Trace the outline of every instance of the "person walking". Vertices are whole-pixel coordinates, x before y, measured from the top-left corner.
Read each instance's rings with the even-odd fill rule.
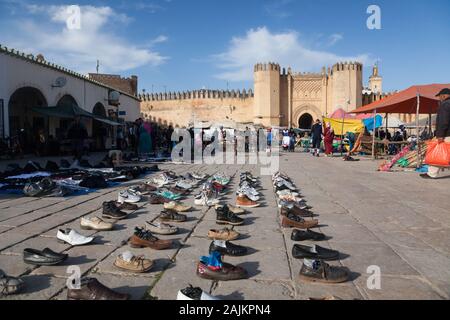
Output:
[[[445,142],[450,143],[450,88],[445,88],[439,92],[436,96],[439,97],[440,105],[437,112],[436,125],[436,130],[435,135],[439,144]],[[433,179],[438,178],[443,169],[433,166],[429,166],[428,173],[426,174],[422,174],[421,177],[427,179],[431,178]]]
[[[321,123],[319,119],[317,119],[315,123],[312,127],[311,129],[312,139],[313,156],[315,156],[319,157],[320,155],[320,151],[322,139],[323,128]]]
[[[333,128],[332,128],[330,123],[327,123],[327,124],[324,130],[324,140],[325,150],[325,154],[327,157],[331,155],[332,157],[333,153],[333,145],[334,139],[335,137]]]

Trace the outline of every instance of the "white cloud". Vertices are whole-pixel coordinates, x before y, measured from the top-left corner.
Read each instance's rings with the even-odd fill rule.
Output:
[[[17,21],[17,28],[11,31],[7,40],[11,46],[34,53],[43,53],[47,60],[61,64],[82,73],[92,72],[95,68],[97,59],[101,62],[101,72],[121,72],[145,65],[157,66],[165,62],[167,58],[157,52],[139,45],[132,44],[129,40],[117,35],[113,30],[117,26],[125,25],[133,21],[127,16],[116,12],[110,7],[81,6],[81,30],[67,29],[66,22],[69,14],[66,6],[26,5],[29,15],[24,19]],[[158,43],[168,40],[159,36],[154,43]]]
[[[331,46],[335,45],[335,44],[343,39],[343,35],[341,34],[332,34],[331,36],[330,34],[329,41],[329,46]]]
[[[233,37],[226,51],[212,57],[219,68],[224,71],[216,75],[217,78],[230,81],[247,81],[252,79],[253,75],[253,65],[259,62],[276,62],[283,66],[291,66],[294,71],[314,71],[318,72],[324,66],[328,66],[340,61],[358,61],[366,64],[370,57],[366,54],[355,56],[340,56],[330,52],[309,49],[301,43],[298,33],[294,31],[289,31],[277,33],[273,33],[265,27],[255,29],[251,29],[242,37]]]

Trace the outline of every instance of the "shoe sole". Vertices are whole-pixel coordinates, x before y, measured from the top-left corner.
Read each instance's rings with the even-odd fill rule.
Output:
[[[145,273],[149,271],[153,268],[154,264],[154,262],[149,268],[142,270],[132,270],[119,266],[114,262],[113,265],[118,268],[122,270],[129,271],[127,272],[134,273]]]
[[[298,276],[299,280],[301,280],[312,283],[317,282],[326,284],[330,284],[343,283],[348,281],[348,278],[344,279],[330,280],[323,279],[319,279],[307,277],[303,275],[299,274]]]
[[[141,245],[130,244],[128,245],[132,248],[140,249],[141,248],[149,248],[155,250],[164,250],[168,248],[159,248],[151,246]]]
[[[181,223],[188,221],[186,220],[188,219],[182,220],[177,220],[167,219],[159,218],[160,221],[163,222]]]
[[[210,276],[205,274],[201,274],[198,272],[196,272],[197,276],[203,279],[217,281],[232,281],[236,280],[247,279],[248,276],[247,275],[239,277],[228,278],[224,277],[218,277]]]
[[[240,208],[255,208],[260,206],[260,204],[250,205],[237,205],[239,204],[235,205]]]
[[[114,229],[112,228],[97,228],[86,226],[80,226],[81,229],[84,230],[102,231],[110,231]]]
[[[127,216],[121,217],[114,217],[109,215],[103,214],[102,217],[107,219],[114,220],[123,220],[127,218]]]
[[[243,222],[235,223],[233,223],[228,221],[216,220],[216,223],[220,225],[225,225],[229,224],[227,225],[239,226],[244,224],[244,220]]]
[[[216,240],[221,241],[233,241],[238,239],[240,237],[238,236],[234,237],[225,239],[217,237],[209,237],[208,235],[208,239],[214,241]]]
[[[86,246],[94,242],[94,240],[93,240],[90,242],[83,244],[71,244],[68,242],[63,240],[57,239],[57,242],[63,244],[69,245],[73,247],[80,246]]]
[[[53,266],[57,265],[66,260],[67,259],[61,259],[61,260],[57,262],[47,263],[42,263],[28,262],[24,260],[24,263],[31,265],[38,266]]]

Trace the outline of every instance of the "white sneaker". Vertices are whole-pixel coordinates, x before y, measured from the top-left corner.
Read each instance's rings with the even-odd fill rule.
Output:
[[[241,186],[238,190],[237,192],[240,193],[248,193],[254,196],[258,196],[259,194],[260,193],[255,190],[255,189],[251,187]]]
[[[250,193],[243,191],[245,192],[242,192],[238,191],[237,194],[239,196],[245,196],[250,199],[250,200],[255,202],[260,200],[260,197],[259,196],[255,196]]]
[[[176,184],[176,186],[185,190],[189,190],[193,188],[193,185],[188,183],[184,181],[178,181]]]
[[[80,234],[74,230],[72,229],[66,229],[64,230],[60,229],[57,233],[57,239],[61,241],[69,244],[73,246],[80,246],[85,245],[91,243],[94,239],[94,237],[86,237]]]
[[[216,300],[222,300],[220,299],[210,295],[202,290],[201,288],[195,288],[191,286],[187,288],[179,291],[178,290],[177,299],[178,300],[211,300],[209,301]],[[182,291],[183,291],[187,292],[186,293],[185,295]],[[192,298],[187,295],[188,294],[192,296]]]
[[[198,180],[203,180],[208,176],[204,174],[195,173],[190,174],[192,175],[192,177]]]
[[[170,182],[167,176],[163,175],[159,175],[149,180],[149,182],[150,182],[157,185],[158,187],[162,187],[170,183]]]
[[[299,196],[299,193],[290,191],[291,190],[286,189],[284,190],[277,191],[277,195],[280,196],[291,195],[295,197]]]
[[[194,200],[195,205],[200,206],[206,206],[211,207],[216,205],[219,204],[220,201],[216,199],[210,199],[206,196],[204,195]]]
[[[127,202],[128,203],[136,203],[140,202],[141,198],[139,195],[129,190],[126,190],[119,192],[118,198],[118,202],[121,203]]]

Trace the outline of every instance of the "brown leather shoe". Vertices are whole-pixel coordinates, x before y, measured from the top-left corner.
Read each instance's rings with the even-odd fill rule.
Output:
[[[223,281],[244,279],[248,276],[247,272],[244,268],[226,263],[222,263],[222,268],[215,270],[210,269],[202,262],[198,262],[197,267],[197,274],[200,278],[212,280]]]
[[[238,196],[237,198],[236,205],[237,207],[252,208],[260,206],[260,204],[249,199],[248,197],[244,196]]]
[[[301,217],[313,217],[314,215],[311,211],[307,210],[301,209],[295,206],[293,206],[292,209],[286,208],[287,207],[282,207],[280,211],[281,215],[286,216],[290,213],[297,215]]]
[[[172,245],[172,240],[161,240],[154,236],[147,230],[140,228],[135,228],[135,234],[131,237],[129,241],[129,245],[133,248],[141,248],[148,247],[157,250],[162,250],[170,248]]]
[[[81,289],[68,289],[67,294],[67,299],[70,300],[129,300],[130,296],[127,294],[122,294],[114,291],[101,284],[97,279],[93,278],[89,278],[82,280]]]
[[[135,211],[139,209],[138,205],[130,203],[125,202],[123,203],[115,202],[116,205],[120,210]]]
[[[159,204],[163,204],[171,202],[171,200],[165,198],[154,194],[151,194],[149,200],[150,204],[155,204],[155,205]]]
[[[225,228],[221,230],[212,229],[208,231],[208,238],[212,240],[216,240],[231,241],[236,240],[240,235],[239,233],[233,230],[227,229],[229,228]]]
[[[309,220],[305,220],[298,216],[291,214],[287,215],[289,216],[283,216],[282,219],[282,227],[286,227],[288,228],[293,227],[301,229],[307,229],[315,227],[318,225],[318,220],[316,219]]]

